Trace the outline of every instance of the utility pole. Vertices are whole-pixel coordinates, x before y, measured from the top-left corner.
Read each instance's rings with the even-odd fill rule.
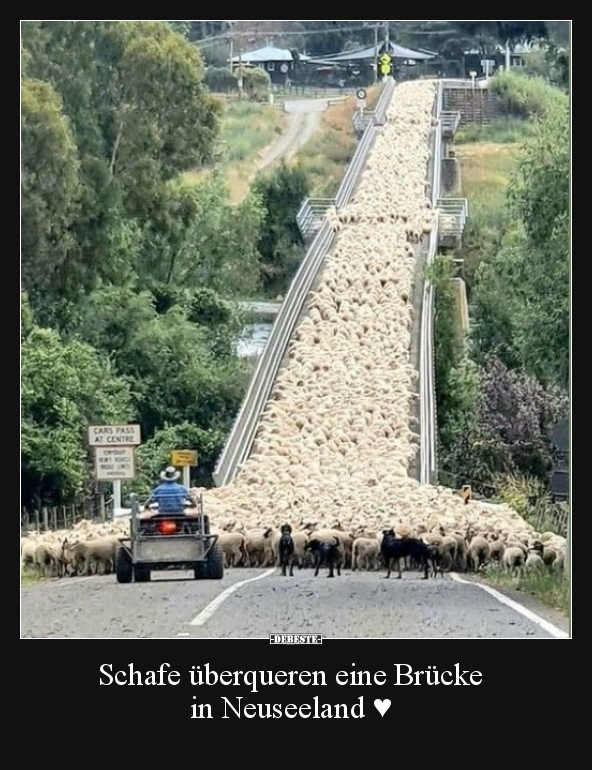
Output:
[[[390,28],[389,30],[390,21],[386,19],[385,24],[385,50],[388,54],[389,53],[390,41]]]
[[[228,28],[229,32],[230,58],[229,67],[232,74],[234,71],[233,63],[234,49],[234,39],[232,29],[234,21],[227,21]]]
[[[378,81],[378,30],[379,30],[378,26],[374,26],[375,40],[375,47],[374,64],[374,68],[375,72],[374,73],[375,77],[374,78],[374,82],[377,83]]]
[[[243,79],[242,56],[242,41],[239,48],[239,74],[238,81],[239,95],[239,99],[243,99],[243,88],[244,84]]]

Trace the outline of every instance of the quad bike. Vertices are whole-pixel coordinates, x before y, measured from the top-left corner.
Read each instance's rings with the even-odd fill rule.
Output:
[[[117,583],[149,582],[153,571],[170,570],[192,570],[194,579],[222,579],[224,575],[223,553],[217,544],[218,536],[210,533],[209,517],[203,514],[203,500],[200,496],[194,509],[189,512],[170,514],[141,515],[137,497],[131,495],[131,508],[130,536],[120,539],[115,562]]]

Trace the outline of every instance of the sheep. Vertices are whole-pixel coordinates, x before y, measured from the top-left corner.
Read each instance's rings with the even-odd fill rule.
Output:
[[[262,567],[269,566],[275,562],[275,555],[273,549],[272,537],[274,533],[272,528],[258,528],[245,531],[245,546],[247,557],[246,562],[246,566],[255,567]]]
[[[491,556],[491,548],[488,540],[481,535],[477,535],[472,538],[468,547],[467,558],[468,566],[472,571],[477,572],[483,568],[490,560]]]
[[[516,546],[510,546],[505,549],[502,559],[502,563],[507,572],[514,574],[516,573],[523,574],[526,557],[523,549]]]
[[[66,566],[66,574],[86,575],[107,574],[114,570],[115,558],[120,542],[117,536],[105,536],[91,540],[81,540],[73,544],[67,540],[64,543],[64,558]]]
[[[240,566],[242,564],[247,565],[248,555],[244,535],[239,532],[219,532],[218,537],[217,544],[223,552],[225,564],[227,568]]]
[[[352,570],[372,570],[376,571],[378,568],[379,544],[376,538],[372,539],[368,538],[360,537],[353,540],[352,553]]]
[[[535,541],[529,551],[524,566],[524,572],[533,572],[537,571],[541,572],[547,569],[543,559],[544,545],[539,541]]]

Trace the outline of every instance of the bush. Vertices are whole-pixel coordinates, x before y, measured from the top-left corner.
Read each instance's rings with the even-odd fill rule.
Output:
[[[237,71],[237,76],[243,78],[243,92],[251,99],[265,99],[271,91],[271,79],[268,73],[259,67],[256,67],[248,69],[244,68]]]
[[[235,75],[227,69],[222,67],[209,67],[206,71],[204,80],[207,86],[214,92],[229,93],[237,90],[238,86],[237,79]]]
[[[490,81],[490,87],[493,92],[498,94],[511,114],[526,118],[542,115],[554,107],[562,106],[569,103],[569,97],[558,88],[552,85],[542,77],[534,77],[512,70],[496,74]]]
[[[284,293],[296,269],[302,250],[302,240],[296,219],[300,206],[308,194],[308,185],[306,176],[300,167],[289,167],[284,162],[269,176],[259,176],[254,183],[253,192],[261,199],[265,212],[265,219],[258,245],[261,261],[262,285],[265,292],[269,295]]]

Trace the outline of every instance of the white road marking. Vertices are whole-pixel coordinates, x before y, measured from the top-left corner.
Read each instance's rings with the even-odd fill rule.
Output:
[[[202,626],[216,611],[220,607],[222,603],[241,587],[249,583],[268,577],[276,572],[276,567],[269,569],[265,572],[252,578],[237,582],[225,590],[204,608],[189,624],[192,626]]]
[[[499,601],[527,618],[536,624],[556,638],[568,639],[570,635],[556,626],[520,604],[494,589],[486,585],[479,583],[462,579],[455,573],[450,573],[450,577],[455,581],[463,584],[475,586],[487,592]]]

